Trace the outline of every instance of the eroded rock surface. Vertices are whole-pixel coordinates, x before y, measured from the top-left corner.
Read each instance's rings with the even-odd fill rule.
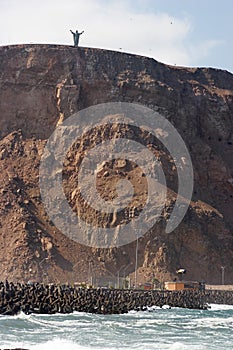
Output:
[[[174,125],[184,140],[191,155],[194,171],[194,189],[192,201],[183,221],[172,234],[165,234],[165,227],[176,198],[178,181],[173,159],[163,146],[154,140],[148,140],[147,134],[126,128],[107,130],[107,135],[130,133],[132,138],[145,144],[162,163],[168,186],[168,194],[165,206],[158,222],[144,237],[139,239],[138,260],[138,281],[166,280],[175,277],[176,268],[186,267],[188,279],[204,280],[210,283],[221,283],[221,266],[225,266],[225,283],[232,283],[233,275],[233,150],[233,75],[226,71],[208,68],[189,68],[168,66],[145,57],[97,49],[50,45],[19,45],[0,48],[0,171],[1,177],[0,200],[0,272],[2,277],[17,281],[42,280],[56,282],[89,281],[93,276],[99,281],[107,275],[116,280],[118,272],[121,276],[134,272],[136,241],[120,248],[102,249],[91,248],[74,242],[57,230],[48,217],[41,202],[38,184],[40,160],[46,141],[58,125],[72,114],[82,109],[99,103],[114,102],[132,102],[141,104],[157,111]],[[97,220],[96,213],[83,203],[77,190],[77,174],[82,158],[89,147],[97,144],[102,130],[98,130],[78,141],[68,154],[64,163],[63,175],[64,191],[73,209],[87,220]],[[133,164],[118,164],[110,162],[98,170],[97,186],[102,196],[110,200],[116,195],[115,189],[118,179],[130,178],[136,191],[133,206],[139,210],[146,197],[146,184],[140,170]],[[114,217],[110,216],[98,218],[99,224],[113,226],[131,219],[126,215]]]

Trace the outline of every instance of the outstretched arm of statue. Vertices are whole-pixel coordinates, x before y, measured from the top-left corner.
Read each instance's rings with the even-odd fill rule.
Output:
[[[84,32],[83,30],[80,34],[80,35],[84,33]]]
[[[69,31],[73,34],[76,34],[71,30]]]

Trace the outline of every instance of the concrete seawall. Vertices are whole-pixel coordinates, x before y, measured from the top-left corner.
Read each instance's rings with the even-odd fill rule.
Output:
[[[233,285],[209,285],[207,284],[205,289],[207,290],[218,291],[216,290],[227,291],[233,291]]]
[[[233,290],[206,290],[205,293],[205,297],[206,303],[223,304],[233,305]]]

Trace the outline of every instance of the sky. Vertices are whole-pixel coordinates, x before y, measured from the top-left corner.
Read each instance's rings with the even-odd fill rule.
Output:
[[[212,67],[219,68],[233,72],[233,0],[227,0],[115,0],[0,0],[0,45],[6,45],[28,43],[43,43],[73,45],[73,39],[70,29],[84,32],[80,38],[80,46],[108,49],[137,54],[150,57],[164,63],[180,66],[203,67]]]

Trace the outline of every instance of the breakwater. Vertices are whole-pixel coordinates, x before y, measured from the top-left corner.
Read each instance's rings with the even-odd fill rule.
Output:
[[[195,290],[179,291],[172,292],[151,290],[152,291],[132,290],[104,289],[91,289],[77,288],[67,285],[48,285],[36,283],[32,284],[11,283],[7,282],[0,282],[0,314],[9,315],[14,315],[22,311],[27,314],[34,313],[44,314],[65,313],[71,313],[75,311],[104,314],[109,314],[118,313],[116,314],[126,313],[132,310],[146,310],[148,307],[168,305],[172,307],[177,307],[201,309],[206,309],[206,303],[205,292]]]
[[[163,307],[165,305],[172,307],[178,307],[194,309],[205,309],[208,303],[229,304],[233,304],[233,291],[201,291],[197,290],[175,291],[164,291],[152,290],[148,291],[136,290],[104,289],[93,289],[77,288],[67,285],[48,285],[36,283],[32,284],[10,283],[6,281],[0,283],[0,314],[9,315],[14,315],[22,311],[27,314],[34,313],[44,314],[65,313],[71,313],[75,311],[104,314],[116,314],[126,313],[132,310],[140,311],[141,310],[147,310],[148,307],[155,306]]]

